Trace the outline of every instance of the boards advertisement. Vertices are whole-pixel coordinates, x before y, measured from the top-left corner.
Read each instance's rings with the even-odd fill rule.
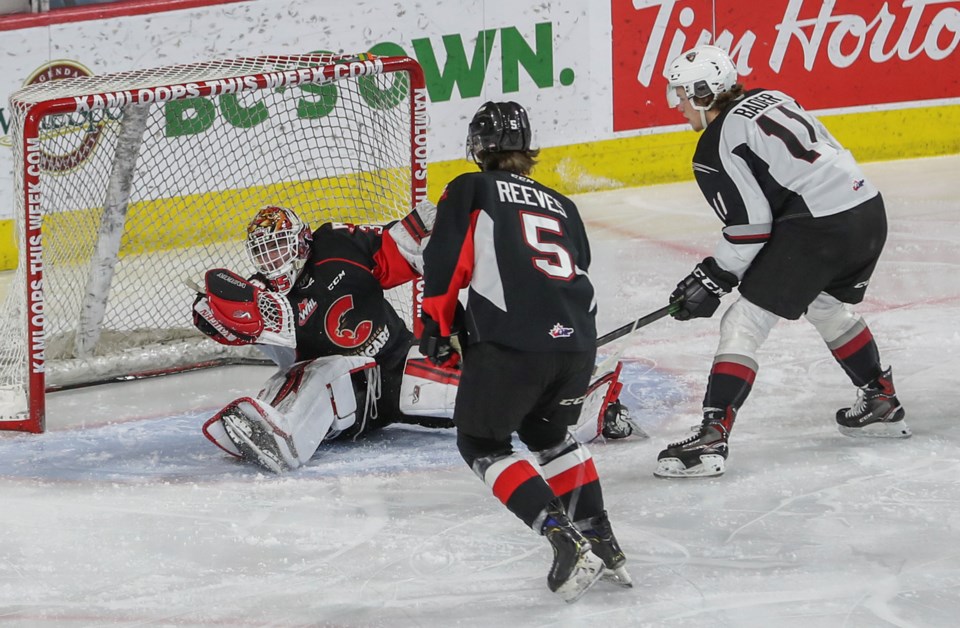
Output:
[[[496,0],[454,1],[402,8],[387,0],[332,3],[319,0],[251,0],[244,2],[165,4],[188,7],[164,11],[164,0],[151,0],[152,14],[135,1],[121,4],[141,9],[100,19],[85,19],[78,8],[67,21],[19,22],[17,28],[0,27],[0,47],[12,53],[0,57],[0,230],[10,231],[13,207],[10,94],[28,83],[87,73],[101,74],[230,57],[322,51],[411,56],[423,66],[428,94],[430,194],[435,199],[447,179],[472,167],[464,158],[464,135],[470,116],[486,100],[516,100],[528,109],[534,130],[533,144],[544,149],[541,179],[569,193],[688,178],[692,144],[681,115],[666,105],[663,71],[671,58],[695,44],[713,41],[730,51],[746,85],[783,89],[807,108],[837,117],[831,130],[863,160],[960,151],[960,0],[781,0],[747,3],[731,0],[568,0],[531,4]],[[169,141],[202,140],[220,124],[231,124],[230,107],[221,103],[199,124],[170,112]],[[96,147],[96,122],[79,114],[62,123],[76,136],[77,169]],[[0,263],[11,264],[9,238],[0,233]]]

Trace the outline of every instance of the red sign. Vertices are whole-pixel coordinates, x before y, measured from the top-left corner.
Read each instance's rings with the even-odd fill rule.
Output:
[[[683,117],[666,105],[664,67],[683,51],[702,43],[714,43],[730,52],[745,86],[781,89],[797,99],[804,107],[811,110],[960,97],[960,0],[780,0],[745,2],[738,0],[611,0],[612,33],[613,128],[620,131],[685,123]]]

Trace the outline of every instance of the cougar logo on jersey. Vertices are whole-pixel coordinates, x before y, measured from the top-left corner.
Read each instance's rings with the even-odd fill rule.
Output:
[[[370,339],[373,328],[373,322],[369,320],[360,321],[353,329],[344,328],[344,319],[347,313],[354,309],[353,295],[344,295],[335,301],[327,310],[324,321],[325,331],[332,342],[338,346],[351,349],[359,347]]]
[[[298,302],[298,323],[300,326],[304,326],[317,307],[317,303],[312,299],[308,299],[305,301]]]
[[[553,338],[567,338],[572,336],[574,332],[573,328],[566,327],[559,323],[556,323],[551,329],[548,333]]]

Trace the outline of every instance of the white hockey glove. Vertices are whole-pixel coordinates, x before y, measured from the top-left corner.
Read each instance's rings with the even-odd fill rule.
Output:
[[[436,208],[429,200],[423,200],[405,217],[394,224],[387,231],[396,244],[400,253],[418,274],[423,274],[423,262],[422,251],[429,241],[435,220]]]

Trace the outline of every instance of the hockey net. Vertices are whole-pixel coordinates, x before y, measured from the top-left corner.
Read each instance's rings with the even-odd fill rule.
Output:
[[[315,54],[246,58],[46,82],[24,88],[12,95],[16,230],[20,261],[0,315],[0,429],[43,432],[45,421],[44,392],[79,385],[177,371],[251,356],[249,348],[226,348],[201,336],[191,325],[192,290],[184,280],[200,281],[208,268],[227,267],[244,276],[252,272],[243,247],[244,228],[258,208],[273,203],[292,208],[314,228],[327,221],[377,225],[403,216],[426,195],[426,93],[420,66],[407,57]],[[413,289],[405,285],[388,295],[408,324],[413,323]]]

